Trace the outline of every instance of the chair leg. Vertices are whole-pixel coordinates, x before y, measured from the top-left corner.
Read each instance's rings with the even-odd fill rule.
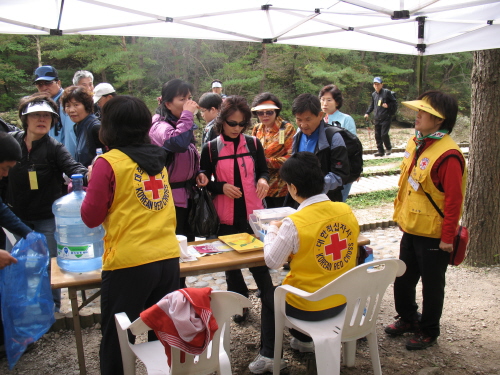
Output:
[[[375,375],[382,375],[380,359],[379,355],[378,348],[377,336],[375,332],[373,332],[366,336],[367,338],[368,343],[370,352],[374,374]]]
[[[344,364],[348,367],[353,367],[355,366],[356,346],[356,340],[352,340],[354,341],[344,342],[343,355],[344,353]]]
[[[332,337],[319,339],[314,337],[313,338],[315,348],[316,366],[318,375],[339,375],[340,373],[341,358],[340,354],[341,350],[341,340],[340,336],[336,337]]]
[[[285,326],[284,319],[283,315],[277,314],[275,317],[275,341],[274,356],[274,360],[273,375],[280,375],[281,356],[283,343],[283,335]]]

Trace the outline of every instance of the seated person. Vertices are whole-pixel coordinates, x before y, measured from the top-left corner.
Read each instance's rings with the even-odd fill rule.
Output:
[[[299,152],[292,155],[281,167],[280,176],[287,184],[288,192],[300,204],[297,211],[281,221],[272,221],[264,240],[264,253],[266,265],[273,269],[278,269],[291,257],[290,270],[283,282],[308,292],[314,292],[356,266],[357,250],[357,240],[359,233],[359,225],[349,206],[344,203],[330,201],[326,194],[322,194],[324,182],[323,174],[317,157],[309,152]],[[262,294],[261,337],[260,353],[248,367],[253,374],[260,374],[273,369],[275,329],[274,310],[274,289]],[[330,318],[338,314],[345,307],[346,299],[342,296],[332,296],[316,302],[311,302],[289,294],[286,299],[286,312],[288,316],[307,321],[318,321]],[[314,352],[314,346],[311,337],[295,330],[289,330],[293,337],[290,343],[291,347],[302,352]],[[286,367],[283,359],[281,368]]]

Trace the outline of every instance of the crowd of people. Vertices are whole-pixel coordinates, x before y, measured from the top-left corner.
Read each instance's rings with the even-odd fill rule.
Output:
[[[342,261],[343,244],[356,242],[359,231],[358,223],[346,200],[351,186],[349,154],[342,135],[331,128],[336,125],[356,135],[356,126],[352,117],[339,111],[343,104],[342,91],[334,84],[325,85],[316,96],[305,92],[294,99],[291,110],[296,126],[281,116],[283,105],[277,96],[268,92],[257,94],[250,106],[243,96],[223,94],[221,80],[211,82],[211,90],[193,101],[194,86],[185,81],[174,78],[163,85],[154,116],[141,99],[116,93],[112,85],[104,82],[94,87],[94,76],[88,71],[76,71],[71,86],[63,89],[55,67],[43,65],[34,71],[34,84],[39,92],[22,99],[18,108],[22,130],[3,124],[0,133],[0,179],[4,177],[0,207],[0,224],[20,239],[34,230],[45,235],[51,256],[56,256],[55,223],[51,208],[53,202],[67,192],[68,176],[83,173],[87,193],[81,209],[82,220],[90,228],[102,225],[105,229],[101,295],[102,334],[100,356],[101,374],[121,374],[123,369],[113,315],[124,311],[132,321],[166,294],[186,286],[180,277],[178,235],[185,235],[190,242],[196,239],[188,221],[195,186],[204,187],[210,192],[221,225],[215,236],[253,232],[247,219],[254,210],[287,206],[296,208],[296,212],[282,220],[271,222],[264,240],[265,266],[250,268],[262,302],[260,351],[248,367],[252,373],[259,374],[272,370],[274,359],[274,288],[269,269],[281,268],[289,260],[289,272],[283,282],[311,293],[356,266],[357,248],[351,249],[350,261]],[[390,335],[414,333],[405,346],[410,350],[423,349],[434,344],[439,334],[439,322],[443,306],[445,277],[453,236],[461,215],[466,175],[463,155],[451,136],[458,110],[457,101],[447,94],[431,90],[404,105],[418,112],[415,124],[416,135],[409,140],[404,156],[394,216],[403,231],[400,257],[407,264],[407,272],[395,282],[395,298],[398,320],[384,329]],[[365,117],[374,111],[378,156],[390,154],[392,149],[388,133],[395,99],[378,76],[372,81],[375,89]],[[338,296],[309,304],[297,297],[287,299],[286,314],[304,320],[323,320],[338,314],[344,307],[346,301]],[[241,270],[226,271],[227,290],[249,297],[249,291]],[[291,347],[302,352],[314,352],[313,340],[299,331],[292,331]],[[420,278],[424,286],[422,313],[418,312],[414,289]],[[0,269],[16,262],[7,251],[0,250]],[[243,323],[251,312],[245,308],[242,314],[233,316],[235,323]],[[199,130],[195,119],[198,111],[206,124]],[[60,290],[53,293],[56,311],[60,306]],[[444,214],[443,220],[428,198],[429,194]],[[198,132],[201,136],[201,154],[195,140]],[[337,239],[335,252],[328,247]]]

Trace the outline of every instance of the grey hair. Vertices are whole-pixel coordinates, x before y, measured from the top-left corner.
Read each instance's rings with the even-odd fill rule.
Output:
[[[85,78],[91,78],[92,82],[94,81],[94,78],[92,73],[88,71],[84,70],[79,70],[74,74],[73,81],[73,85],[78,86],[80,79]]]

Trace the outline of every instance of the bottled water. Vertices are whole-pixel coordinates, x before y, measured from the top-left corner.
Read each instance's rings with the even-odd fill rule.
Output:
[[[55,216],[56,226],[55,236],[57,243],[57,263],[61,269],[72,272],[84,272],[96,270],[102,267],[103,243],[102,239],[104,234],[102,226],[94,228],[88,228],[83,222],[81,218],[80,209],[86,193],[83,190],[83,175],[79,174],[72,175],[73,187],[73,191],[69,194],[60,198],[53,203],[52,210]]]

